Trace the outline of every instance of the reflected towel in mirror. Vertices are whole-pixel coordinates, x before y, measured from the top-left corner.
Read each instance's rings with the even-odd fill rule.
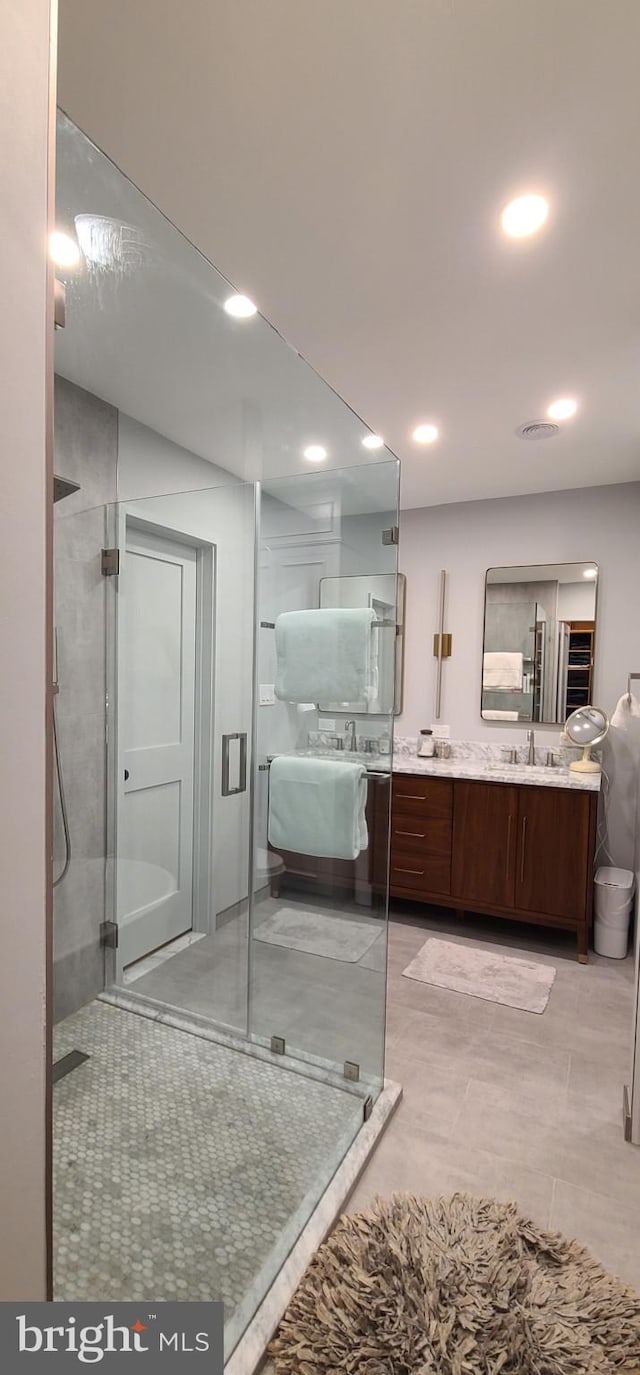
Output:
[[[483,662],[483,689],[501,690],[522,691],[523,673],[523,654],[519,652],[502,652],[485,652]]]

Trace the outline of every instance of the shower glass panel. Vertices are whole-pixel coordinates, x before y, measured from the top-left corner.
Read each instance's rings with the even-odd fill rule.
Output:
[[[305,1057],[336,1073],[346,1074],[375,1095],[383,1079],[391,752],[392,747],[397,613],[397,545],[391,540],[397,523],[398,477],[396,462],[362,468],[264,481],[261,493],[258,583],[258,691],[254,825],[254,881],[251,926],[250,1030],[257,1041],[284,1046],[285,1054]],[[300,677],[304,642],[283,646],[280,632],[290,612],[302,612],[302,635],[314,636],[314,617],[354,618],[349,637],[364,632],[363,672],[357,700],[343,674],[352,667],[345,654],[330,666],[311,650],[307,686],[288,677],[287,651]],[[364,830],[356,836],[340,809],[340,786],[349,774],[362,777]],[[338,792],[328,792],[331,817],[323,835],[314,828],[322,824],[323,803],[317,815],[313,808],[331,768],[337,768]],[[288,758],[293,755],[296,772],[292,779],[279,780]],[[324,692],[316,687],[326,673]]]
[[[225,311],[233,287],[64,115],[58,117],[56,225],[77,243],[78,261],[58,273],[66,292],[66,322],[56,333],[55,440],[60,499],[55,510],[58,741],[70,846],[57,797],[55,902],[54,1297],[61,1299],[224,1299],[227,1353],[233,1351],[358,1135],[382,1084],[391,741],[396,622],[397,462],[372,462],[361,421],[259,314],[240,320]],[[285,611],[336,615],[342,608],[361,629],[347,648],[359,691],[345,691],[340,672],[304,699],[282,685],[275,624]],[[278,760],[334,766],[336,786],[352,779],[351,850],[337,827],[313,845],[274,829],[272,813]],[[311,444],[327,449],[323,472],[310,470],[305,452]],[[342,588],[335,605],[319,592],[323,578]]]

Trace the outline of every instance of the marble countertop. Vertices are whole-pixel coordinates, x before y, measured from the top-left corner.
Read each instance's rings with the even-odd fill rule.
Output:
[[[449,759],[422,758],[402,752],[386,755],[346,751],[319,747],[290,751],[298,756],[330,758],[345,762],[361,763],[369,772],[444,778],[460,779],[576,790],[599,791],[601,786],[601,774],[583,774],[572,772],[564,765],[555,766],[514,764],[480,758],[467,758],[453,757]]]
[[[601,784],[601,773],[583,774],[570,771],[566,766],[525,765],[469,759],[452,758],[447,760],[413,757],[401,754],[393,757],[393,774],[463,779],[534,786],[541,786],[575,790],[599,791]]]

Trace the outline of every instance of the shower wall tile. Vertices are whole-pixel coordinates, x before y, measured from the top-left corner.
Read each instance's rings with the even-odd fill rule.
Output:
[[[71,836],[71,868],[54,893],[54,1016],[64,1017],[93,998],[103,986],[103,952],[100,946],[100,924],[105,918],[104,872],[106,835],[105,691],[106,687],[105,629],[107,585],[101,573],[101,550],[105,542],[105,506],[116,500],[118,413],[111,405],[57,376],[55,388],[55,472],[80,484],[80,490],[55,506],[54,586],[59,692],[56,703],[60,749]],[[65,856],[59,797],[54,789],[54,853],[56,872],[60,871]]]

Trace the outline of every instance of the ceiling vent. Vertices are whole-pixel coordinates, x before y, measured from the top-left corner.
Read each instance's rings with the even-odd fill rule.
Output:
[[[527,440],[540,440],[549,439],[553,437],[559,432],[560,428],[559,424],[544,420],[525,423],[516,430],[516,434],[521,438]]]

